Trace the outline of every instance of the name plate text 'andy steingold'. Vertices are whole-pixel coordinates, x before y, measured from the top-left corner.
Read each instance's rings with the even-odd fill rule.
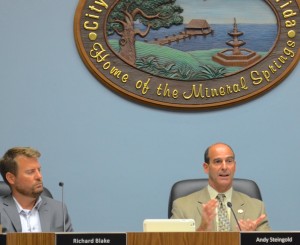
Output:
[[[90,72],[103,84],[125,97],[135,101],[165,108],[188,109],[205,109],[222,107],[248,101],[264,94],[274,88],[287,77],[297,64],[300,56],[300,14],[299,10],[300,0],[249,0],[245,1],[227,0],[202,1],[196,0],[180,0],[175,1],[163,0],[158,1],[148,0],[79,0],[74,19],[74,35],[77,48],[82,59]]]
[[[299,245],[300,243],[300,233],[298,232],[275,232],[257,233],[253,232],[255,233],[250,232],[252,233],[241,233],[241,245],[267,245],[265,244],[272,245]]]
[[[67,245],[92,244],[113,245],[126,245],[126,242],[127,238],[126,233],[60,233],[56,234],[56,245]]]

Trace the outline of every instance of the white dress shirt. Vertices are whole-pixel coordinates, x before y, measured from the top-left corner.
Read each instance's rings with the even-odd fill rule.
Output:
[[[42,200],[41,197],[39,197],[36,203],[32,209],[33,210],[23,209],[21,206],[15,198],[14,199],[14,200],[16,203],[17,208],[20,218],[22,228],[22,232],[42,232],[41,227],[38,209],[40,205]]]

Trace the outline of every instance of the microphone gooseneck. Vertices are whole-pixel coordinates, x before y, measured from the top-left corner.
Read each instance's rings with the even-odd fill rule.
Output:
[[[232,203],[231,202],[227,202],[227,206],[229,207],[231,211],[238,226],[240,232],[241,231],[242,231],[239,223],[236,216],[234,210],[233,212]]]
[[[63,221],[63,232],[64,232],[66,231],[65,226],[65,217],[64,202],[64,184],[63,182],[59,182],[59,186],[61,187],[61,193],[62,205]]]

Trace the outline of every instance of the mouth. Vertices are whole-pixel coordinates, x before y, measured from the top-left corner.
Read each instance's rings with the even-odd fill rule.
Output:
[[[37,188],[43,188],[43,183],[39,183],[34,186]]]
[[[223,178],[227,178],[231,176],[230,175],[229,173],[221,173],[220,172],[219,177]]]

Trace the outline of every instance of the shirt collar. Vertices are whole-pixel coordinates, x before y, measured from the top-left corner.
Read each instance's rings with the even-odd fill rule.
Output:
[[[14,196],[13,198],[16,204],[17,210],[19,214],[23,211],[26,213],[31,210],[23,209],[16,199],[15,198]],[[38,210],[41,204],[42,200],[43,199],[39,196],[33,208],[32,209],[32,210],[36,209]]]
[[[209,185],[208,186],[208,191],[211,199],[217,198],[216,197],[219,193],[220,195],[220,193],[215,190],[214,188]],[[232,197],[232,193],[233,189],[232,186],[229,190],[221,194],[223,194],[225,194],[226,198],[224,199],[228,202],[231,202]]]

